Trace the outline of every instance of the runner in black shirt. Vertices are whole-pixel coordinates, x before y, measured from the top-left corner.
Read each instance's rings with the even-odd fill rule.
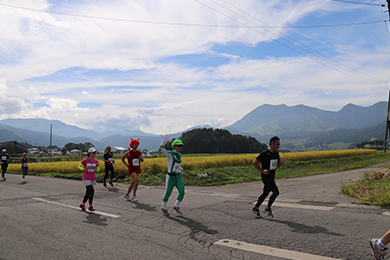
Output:
[[[1,154],[0,155],[0,161],[2,173],[2,178],[4,182],[6,179],[5,174],[7,170],[8,166],[8,162],[10,158],[9,154],[7,153],[6,149],[3,149]]]
[[[114,169],[113,165],[115,162],[113,158],[113,155],[111,151],[111,147],[109,146],[107,146],[106,151],[108,151],[104,154],[103,159],[104,163],[105,161],[105,174],[103,182],[103,184],[106,188],[107,187],[106,182],[107,177],[108,179],[109,172],[110,170],[111,174],[109,183],[113,188],[113,183],[112,183],[114,176]]]
[[[278,188],[275,182],[275,174],[276,168],[283,165],[284,161],[280,157],[278,151],[280,144],[280,139],[275,136],[270,139],[270,145],[269,149],[261,153],[252,163],[261,173],[262,180],[264,184],[263,194],[259,197],[258,201],[253,209],[252,207],[252,211],[256,216],[257,218],[261,218],[259,211],[259,207],[264,201],[270,192],[273,192],[264,211],[269,217],[273,218],[271,207],[276,198],[279,194]],[[261,167],[259,164],[261,161]]]

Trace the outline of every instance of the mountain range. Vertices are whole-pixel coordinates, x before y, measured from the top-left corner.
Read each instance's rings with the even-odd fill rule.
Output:
[[[384,140],[388,102],[379,102],[371,106],[365,107],[349,104],[338,111],[328,111],[302,105],[293,106],[281,105],[271,105],[265,104],[258,107],[230,126],[224,128],[234,134],[250,135],[262,142],[268,143],[269,138],[274,135],[278,135],[282,140],[282,146],[291,149],[306,149],[318,147],[326,147],[343,144],[341,148],[346,148],[357,143],[369,140],[374,137]],[[35,119],[5,119],[0,121],[0,142],[11,141],[25,142],[40,146],[48,146],[50,137],[50,125],[52,125],[52,144],[61,147],[70,142],[79,143],[91,142],[99,149],[104,149],[107,145],[127,147],[129,142],[130,138],[141,138],[141,149],[157,150],[162,136],[147,133],[137,130],[125,130],[120,133],[109,132],[101,133],[69,125],[57,120]],[[178,138],[182,133],[169,134],[171,138]],[[209,128],[212,126],[200,126],[195,128]]]

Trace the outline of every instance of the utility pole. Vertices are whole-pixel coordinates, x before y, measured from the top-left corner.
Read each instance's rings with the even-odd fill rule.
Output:
[[[50,147],[49,151],[50,155],[50,160],[51,162],[52,150],[52,123],[50,126]]]
[[[389,125],[390,124],[389,120],[390,106],[390,91],[389,89],[389,93],[388,108],[387,113],[386,128],[384,144],[384,151],[386,154],[386,150],[388,142]],[[390,1],[390,0],[387,0],[389,1]]]
[[[387,138],[388,140],[389,127],[390,123],[389,121],[390,105],[390,89],[389,91],[389,95],[388,106],[387,115],[386,126],[386,130],[384,144],[384,152],[386,152],[386,148],[387,148],[388,141]],[[390,20],[390,0],[387,0],[387,5],[388,9],[387,11],[389,14],[389,22]]]
[[[387,4],[388,10],[387,11],[389,14],[389,22],[390,20],[390,0],[387,0]]]

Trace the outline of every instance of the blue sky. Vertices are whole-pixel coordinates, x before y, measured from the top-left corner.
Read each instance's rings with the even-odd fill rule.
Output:
[[[13,118],[40,118],[60,120],[68,124],[101,132],[135,129],[154,134],[175,133],[197,125],[229,126],[257,107],[265,104],[294,106],[300,104],[335,111],[350,103],[362,106],[368,106],[380,101],[387,101],[390,77],[390,38],[388,18],[387,7],[376,6],[387,2],[369,0],[356,2],[373,4],[367,5],[325,0],[275,0],[271,1],[255,0],[194,0],[92,1],[0,0],[0,119]]]

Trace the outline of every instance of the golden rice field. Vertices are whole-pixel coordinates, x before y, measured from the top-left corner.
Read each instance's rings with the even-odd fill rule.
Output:
[[[259,154],[236,154],[233,155],[182,156],[182,167],[186,170],[192,170],[224,167],[233,166],[243,166],[250,165]],[[322,151],[299,152],[293,153],[284,153],[280,155],[283,160],[292,162],[301,161],[308,161],[312,160],[364,155],[377,153],[376,150],[365,149],[363,150],[344,150]],[[54,162],[29,163],[29,173],[60,173],[64,174],[81,172],[77,167],[80,162],[72,161]],[[141,165],[142,172],[154,174],[166,171],[167,165],[167,161],[165,157],[161,157],[157,158],[146,158],[144,162]],[[120,175],[127,174],[127,168],[120,160],[116,160],[116,164],[114,166],[116,173]],[[8,172],[21,172],[21,164],[10,164],[8,168]],[[104,170],[104,165],[103,161],[100,161],[102,168]]]

